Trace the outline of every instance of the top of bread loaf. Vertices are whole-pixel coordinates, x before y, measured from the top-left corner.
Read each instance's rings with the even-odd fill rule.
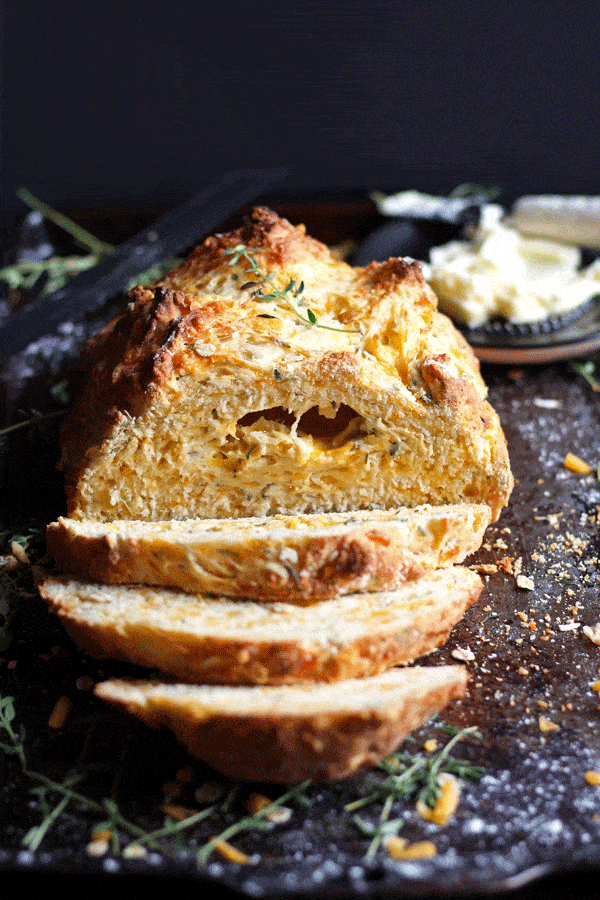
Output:
[[[149,520],[307,513],[462,501],[487,503],[496,518],[513,488],[504,436],[469,346],[437,307],[436,299],[414,260],[394,259],[357,269],[333,257],[326,246],[266,208],[258,207],[241,229],[206,239],[184,262],[149,288],[134,288],[122,313],[87,344],[83,357],[88,382],[63,426],[61,466],[66,474],[69,514],[76,518]]]

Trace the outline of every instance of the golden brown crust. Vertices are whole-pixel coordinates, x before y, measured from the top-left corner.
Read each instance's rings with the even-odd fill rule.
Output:
[[[477,600],[483,586],[479,577],[469,570],[457,567],[433,573],[391,595],[357,595],[302,607],[279,603],[261,603],[185,595],[156,588],[105,587],[51,576],[40,585],[40,592],[78,645],[95,658],[113,658],[165,672],[183,682],[214,684],[294,684],[315,681],[331,682],[375,674],[411,661],[443,644],[468,607]]]
[[[208,239],[182,264],[149,289],[135,288],[123,313],[88,345],[84,358],[89,382],[63,425],[61,467],[65,471],[69,514],[82,518],[187,518],[212,515],[221,517],[321,511],[463,501],[487,502],[496,518],[511,492],[512,482],[505,440],[497,417],[485,399],[486,391],[473,352],[447,319],[437,311],[435,297],[423,278],[418,262],[395,259],[355,269],[332,257],[326,247],[262,207],[243,229]],[[321,433],[309,434],[302,451],[294,424],[313,409],[328,421],[340,407],[350,408],[356,416],[361,447],[350,432],[341,453],[335,432],[328,442]],[[223,255],[242,243],[258,256],[262,271],[271,271],[271,287],[249,271],[247,259]],[[248,417],[264,411],[268,423],[277,409],[288,432],[270,424],[249,434]],[[272,458],[285,462],[267,499],[261,492],[273,471]],[[285,292],[290,283],[307,285],[301,297]],[[342,484],[360,464],[361,479]],[[389,466],[390,446],[404,448]],[[274,287],[287,297],[264,300]],[[253,446],[259,437],[262,471]],[[279,449],[266,447],[280,437],[283,444]],[[308,308],[318,324],[307,324]],[[313,481],[302,486],[294,475]]]
[[[125,709],[152,727],[169,727],[192,754],[231,778],[280,783],[294,783],[308,778],[317,782],[343,778],[376,764],[396,749],[407,733],[465,693],[467,678],[464,668],[454,666],[428,669],[409,669],[387,674],[386,681],[395,680],[399,686],[393,697],[385,698],[385,684],[381,688],[380,700],[371,704],[361,698],[371,689],[370,678],[351,686],[357,698],[353,707],[336,710],[334,701],[324,705],[322,711],[303,712],[302,703],[296,696],[290,697],[288,715],[276,710],[271,713],[237,713],[235,695],[231,699],[231,712],[207,709],[212,700],[200,693],[170,694],[170,687],[140,682],[106,682],[96,686],[95,693],[107,702]],[[402,692],[402,680],[408,682]]]
[[[187,523],[89,523],[61,518],[47,527],[47,550],[55,558],[58,570],[81,578],[108,584],[146,584],[267,601],[276,600],[302,605],[358,591],[369,592],[395,589],[433,569],[457,563],[479,547],[490,518],[489,507],[464,505],[442,508],[434,507],[342,515],[224,520],[199,520]]]

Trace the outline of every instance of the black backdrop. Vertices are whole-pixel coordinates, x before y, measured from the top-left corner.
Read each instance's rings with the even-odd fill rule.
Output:
[[[522,192],[600,193],[599,3],[555,3],[550,0],[475,2],[298,0],[294,3],[225,1],[132,3],[124,2],[48,3],[12,0],[4,5],[3,46],[2,210],[5,222],[23,210],[13,193],[19,184],[61,209],[123,205],[170,205],[183,199],[215,174],[230,168],[284,164],[292,167],[284,187],[291,195],[412,188],[444,192],[467,180],[503,188],[505,199]]]

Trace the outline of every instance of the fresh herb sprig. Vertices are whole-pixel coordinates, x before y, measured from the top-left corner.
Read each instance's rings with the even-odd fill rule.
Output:
[[[291,799],[296,798],[307,803],[311,802],[305,796],[305,792],[312,782],[307,780],[292,787],[279,797],[253,814],[241,818],[225,829],[218,835],[212,838],[197,851],[197,861],[200,866],[205,864],[214,850],[216,842],[227,841],[232,837],[244,831],[260,829],[267,830],[272,827],[272,823],[268,821],[268,815],[278,807],[282,806]]]
[[[32,851],[38,850],[45,837],[71,802],[77,802],[92,812],[105,817],[97,822],[93,831],[106,831],[112,834],[112,850],[115,855],[121,852],[126,855],[133,846],[145,846],[167,855],[173,852],[163,839],[172,838],[217,813],[225,813],[240,785],[235,782],[222,803],[208,806],[179,821],[169,819],[158,829],[147,831],[124,817],[115,802],[107,797],[98,802],[73,789],[84,777],[84,773],[71,772],[60,782],[28,768],[25,746],[25,729],[16,727],[14,701],[12,697],[0,697],[0,737],[0,751],[18,758],[23,776],[36,784],[29,792],[39,800],[42,810],[42,821],[28,830],[22,840],[22,845]],[[273,827],[267,816],[292,798],[307,805],[311,802],[305,793],[311,782],[306,781],[289,788],[279,797],[253,814],[243,816],[200,847],[195,854],[198,867],[204,866],[214,851],[216,842],[226,841],[231,837],[244,831],[269,829]],[[118,831],[127,834],[133,839],[120,848]]]
[[[371,794],[345,805],[345,812],[354,812],[379,801],[383,801],[383,807],[377,825],[372,825],[357,814],[352,817],[353,824],[364,835],[372,838],[365,856],[370,859],[375,856],[384,836],[397,833],[403,824],[403,818],[389,819],[394,801],[412,798],[417,802],[421,801],[432,807],[440,793],[438,777],[441,773],[450,773],[462,779],[478,780],[486,773],[483,768],[452,756],[451,752],[456,744],[468,737],[481,738],[477,727],[468,727],[457,732],[439,752],[429,757],[400,751],[384,759],[380,765],[387,777],[373,785]]]
[[[253,287],[252,295],[256,300],[264,302],[274,302],[281,301],[290,308],[300,322],[304,324],[332,331],[346,333],[361,333],[359,329],[349,329],[319,323],[313,310],[307,307],[301,297],[304,291],[304,282],[297,283],[296,279],[290,279],[285,288],[281,289],[276,286],[273,273],[263,271],[256,258],[244,244],[239,244],[234,247],[223,250],[222,255],[230,257],[228,265],[233,266],[242,258],[249,264],[246,274],[254,276],[255,280],[250,280],[241,285],[241,290],[247,290]],[[299,305],[306,306],[306,317],[299,311],[294,301]],[[260,249],[253,252],[261,252]]]
[[[105,256],[114,251],[115,245],[98,238],[65,215],[36,197],[27,188],[19,188],[16,193],[20,200],[31,209],[37,211],[47,219],[71,236],[81,248],[87,251],[84,255],[55,255],[43,260],[19,260],[0,269],[0,281],[4,281],[10,290],[32,291],[44,279],[37,296],[43,297],[65,286],[71,278],[93,267]],[[178,257],[170,257],[141,272],[126,284],[122,290],[127,291],[138,284],[145,284],[158,278],[169,271],[181,261]]]

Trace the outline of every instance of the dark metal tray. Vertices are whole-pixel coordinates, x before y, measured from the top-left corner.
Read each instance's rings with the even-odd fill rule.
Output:
[[[600,676],[600,650],[583,631],[600,621],[599,514],[600,491],[596,476],[572,473],[562,465],[568,451],[596,466],[600,459],[600,397],[583,377],[565,363],[519,369],[487,366],[482,370],[506,432],[516,484],[510,505],[487,533],[485,546],[468,563],[485,567],[483,596],[454,632],[448,645],[425,660],[426,665],[455,661],[453,651],[466,658],[471,677],[467,698],[445,711],[441,721],[458,726],[478,725],[482,740],[459,744],[456,754],[487,769],[481,781],[465,781],[456,817],[442,829],[418,818],[413,803],[397,801],[392,815],[405,818],[404,835],[432,840],[439,851],[432,860],[399,862],[382,850],[371,860],[364,859],[369,840],[358,832],[343,806],[367,792],[373,772],[330,786],[309,786],[310,807],[291,800],[292,819],[267,831],[246,831],[231,841],[253,859],[245,866],[212,855],[207,865],[198,868],[193,850],[242,815],[248,793],[255,789],[274,798],[284,791],[261,785],[241,786],[230,808],[189,829],[143,859],[126,859],[116,850],[94,858],[87,849],[91,832],[107,815],[74,800],[57,816],[35,852],[22,849],[22,838],[61,798],[51,791],[45,799],[30,790],[41,783],[25,776],[17,756],[5,754],[0,839],[1,877],[63,877],[102,885],[113,876],[124,885],[159,882],[210,885],[224,894],[253,897],[460,896],[512,891],[557,872],[563,897],[574,884],[570,873],[597,872],[600,865],[600,789],[585,782],[585,772],[600,771],[600,698],[592,686]],[[134,670],[124,665],[94,662],[76,650],[33,591],[11,609],[12,644],[0,653],[0,695],[14,697],[16,726],[24,727],[28,769],[60,782],[73,770],[84,774],[76,789],[100,804],[109,797],[126,818],[150,830],[163,823],[164,788],[182,768],[190,771],[176,802],[200,809],[193,791],[214,774],[187,755],[169,734],[151,730],[101,705],[86,687],[101,678]],[[58,419],[50,419],[6,437],[3,484],[10,528],[43,525],[64,511],[61,480],[55,469]],[[47,720],[58,698],[65,695],[73,705],[63,729],[49,729]],[[448,740],[435,722],[416,732],[407,749],[415,753],[430,736]],[[28,386],[33,405],[42,406],[42,377]],[[375,823],[382,806],[376,803],[361,813]],[[544,718],[559,728],[545,731]],[[56,398],[47,408],[59,410]]]

